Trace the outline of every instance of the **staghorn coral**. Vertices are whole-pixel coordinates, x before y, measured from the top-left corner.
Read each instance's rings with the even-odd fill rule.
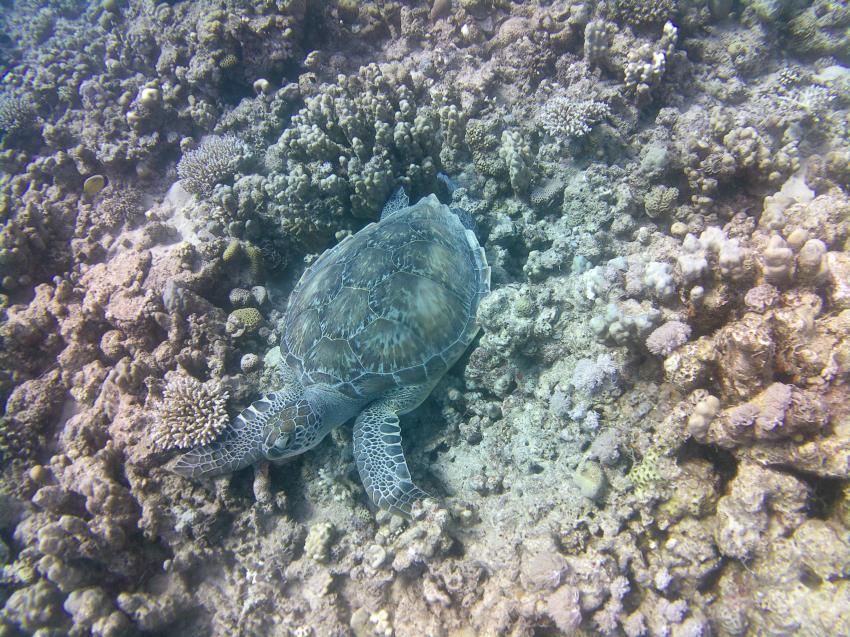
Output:
[[[213,389],[191,377],[181,374],[173,374],[163,390],[163,396],[158,408],[158,417],[150,436],[154,444],[161,449],[188,448],[209,443],[221,433],[229,422],[226,406],[229,397],[227,392]]]
[[[185,189],[195,195],[207,197],[211,195],[216,185],[227,182],[234,177],[250,156],[248,146],[233,134],[223,136],[212,136],[203,140],[197,149],[184,154],[177,166],[177,172]]]
[[[582,138],[590,132],[595,124],[611,114],[607,104],[593,100],[581,100],[573,99],[564,95],[556,95],[549,98],[543,106],[539,116],[541,126],[545,132],[559,143]]]

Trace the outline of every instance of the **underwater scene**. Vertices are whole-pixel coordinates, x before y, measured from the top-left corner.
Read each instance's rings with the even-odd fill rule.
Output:
[[[0,0],[0,597],[0,637],[850,637],[850,5],[844,0]]]

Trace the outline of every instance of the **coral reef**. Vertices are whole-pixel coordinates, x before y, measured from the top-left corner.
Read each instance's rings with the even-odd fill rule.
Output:
[[[338,227],[345,215],[363,218],[373,217],[396,187],[401,184],[416,193],[426,192],[434,187],[442,143],[457,138],[450,105],[427,95],[422,76],[402,66],[372,64],[361,68],[358,74],[340,78],[339,83],[319,87],[294,116],[279,140],[267,150],[266,163],[270,172],[265,189],[269,198],[267,215],[273,216],[292,235],[299,237],[315,233],[325,236]]]
[[[750,0],[740,2],[441,0],[429,2],[291,0],[194,2],[48,0],[4,3],[0,57],[0,525],[0,636],[171,635],[390,636],[719,635],[850,635],[850,386],[850,15],[844,2]],[[486,251],[494,289],[479,307],[480,338],[401,425],[412,479],[433,497],[417,503],[408,519],[372,509],[359,482],[348,430],[335,431],[311,452],[285,464],[257,466],[214,481],[189,481],[168,470],[176,448],[212,441],[241,409],[281,382],[281,330],[289,293],[316,255],[376,220],[399,185],[413,201],[432,193],[460,212]]]

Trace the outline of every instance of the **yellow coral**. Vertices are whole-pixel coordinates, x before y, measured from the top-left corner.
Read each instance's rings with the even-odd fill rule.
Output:
[[[640,492],[645,491],[654,483],[660,480],[661,477],[657,469],[657,463],[659,459],[659,455],[657,451],[653,450],[648,450],[644,455],[642,460],[638,463],[634,465],[628,475],[629,480],[635,485],[635,491]]]
[[[254,278],[258,278],[262,272],[263,264],[263,259],[261,249],[252,243],[244,243],[242,248],[248,260],[251,273]]]
[[[242,250],[241,243],[236,239],[232,239],[225,249],[222,255],[222,258],[225,263],[231,262],[237,258],[241,254]]]
[[[244,328],[244,332],[249,334],[255,332],[261,324],[263,319],[261,313],[255,308],[249,307],[235,310],[229,315],[228,322],[235,320]]]
[[[231,264],[241,257],[244,256],[248,261],[251,274],[254,279],[260,278],[263,268],[263,258],[261,249],[252,243],[248,242],[244,242],[237,239],[232,239],[228,244],[222,254],[222,259],[224,263]]]

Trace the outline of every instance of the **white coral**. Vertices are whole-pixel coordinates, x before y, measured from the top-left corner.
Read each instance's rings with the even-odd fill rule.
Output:
[[[667,356],[687,341],[691,333],[691,327],[684,322],[674,320],[665,323],[653,331],[646,340],[647,349],[653,354],[659,356]]]
[[[596,123],[610,115],[610,108],[604,103],[593,100],[578,100],[562,95],[556,95],[547,101],[540,112],[540,122],[543,129],[557,141],[581,138],[588,134]]]
[[[226,405],[229,395],[225,392],[211,388],[189,376],[175,374],[169,380],[163,392],[163,399],[158,408],[158,418],[155,425],[152,438],[155,445],[162,449],[189,448],[210,443],[224,430],[229,421]]]
[[[232,134],[223,136],[211,136],[205,139],[198,148],[187,153],[182,157],[177,166],[178,175],[184,188],[190,193],[202,196],[210,196],[217,184],[224,183],[230,180],[238,171],[240,166],[250,155],[250,149],[242,140]]]

